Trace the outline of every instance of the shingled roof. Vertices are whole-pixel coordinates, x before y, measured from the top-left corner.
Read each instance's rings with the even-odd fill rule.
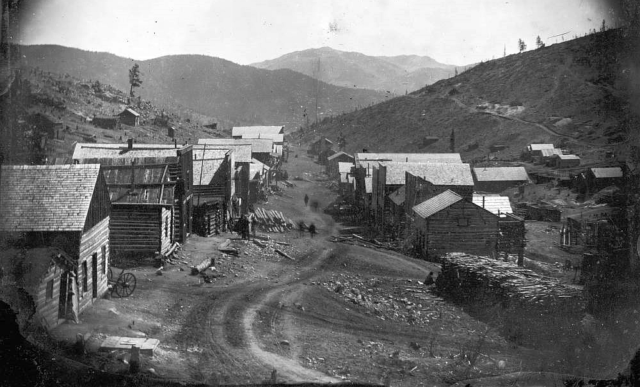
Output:
[[[251,145],[250,152],[253,153],[271,153],[273,150],[273,139],[239,139],[221,138],[216,139],[198,139],[198,145],[224,145],[228,146],[233,145],[233,146],[242,145]]]
[[[95,163],[113,165],[124,165],[129,164],[134,159],[137,165],[152,163],[178,163],[178,153],[191,145],[177,147],[172,144],[134,144],[132,149],[128,148],[127,144],[77,143],[75,146],[72,159],[77,160],[81,163],[91,164]]]
[[[279,133],[278,134],[266,133],[261,133],[255,134],[246,133],[242,134],[241,139],[267,139],[271,140],[276,143],[280,143],[284,142],[284,135]]]
[[[328,157],[327,160],[330,161],[338,157],[343,155],[347,156],[351,159],[353,159],[355,158],[351,155],[345,152],[341,151],[338,152]]]
[[[406,195],[405,196],[406,187],[404,184],[403,186],[399,188],[393,192],[388,195],[391,201],[395,203],[396,205],[400,206],[404,203]]]
[[[513,213],[509,197],[505,196],[495,195],[489,195],[477,194],[473,193],[473,203],[497,215],[504,217],[506,213],[514,214]]]
[[[280,125],[281,126],[240,126],[232,128],[232,136],[240,136],[249,135],[256,136],[260,134],[281,134],[284,130],[284,126]]]
[[[464,199],[461,196],[450,190],[446,190],[446,191],[427,200],[411,208],[421,218],[425,219],[450,206]]]
[[[233,150],[227,149],[200,149],[196,146],[194,146],[193,155],[193,185],[207,185],[209,184],[227,156]]]
[[[529,179],[528,175],[524,167],[481,167],[472,169],[477,180],[481,182],[486,181],[528,181]]]
[[[360,164],[368,160],[370,161],[387,162],[412,162],[427,163],[425,162],[434,163],[462,163],[462,161],[459,153],[358,153],[354,154],[356,166],[360,167]]]
[[[430,163],[384,162],[380,166],[386,166],[387,170],[386,175],[386,185],[392,185],[405,184],[405,172],[408,172],[415,176],[420,177],[435,185],[444,185],[473,186],[474,183],[469,164],[447,163]]]
[[[623,172],[621,168],[619,167],[606,167],[604,168],[591,168],[591,170],[595,178],[619,178],[623,177]]]
[[[250,144],[236,144],[232,143],[222,144],[212,143],[204,142],[206,143],[195,145],[193,146],[194,168],[195,166],[195,161],[201,159],[206,146],[206,151],[213,150],[232,150],[234,155],[234,162],[237,163],[243,162],[250,163],[252,158],[251,155],[251,150],[252,148]],[[200,139],[199,142],[204,140]]]
[[[100,165],[92,164],[83,164],[79,165],[49,165],[27,166],[2,166],[2,171],[0,185],[0,231],[13,232],[38,231],[83,231],[89,208],[100,173]]]

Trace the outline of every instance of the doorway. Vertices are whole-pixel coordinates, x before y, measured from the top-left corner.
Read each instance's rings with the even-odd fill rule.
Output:
[[[97,299],[98,295],[98,261],[97,263],[98,258],[98,254],[94,253],[92,256],[92,297]]]

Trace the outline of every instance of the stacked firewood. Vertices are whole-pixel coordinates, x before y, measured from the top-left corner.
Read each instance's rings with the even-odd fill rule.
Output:
[[[395,242],[384,242],[377,239],[367,239],[357,234],[352,233],[351,235],[347,235],[333,236],[331,240],[332,242],[347,243],[345,244],[357,245],[370,248],[380,248],[389,250],[400,251],[399,245]]]
[[[265,210],[265,209],[256,207],[254,213],[257,223],[257,228],[265,232],[284,232],[293,228],[295,228],[295,224],[293,220],[286,218],[281,211],[271,210]]]
[[[551,343],[561,331],[568,336],[576,333],[575,327],[584,315],[585,305],[581,287],[562,283],[555,278],[547,277],[512,263],[463,253],[449,253],[442,260],[442,271],[436,282],[438,289],[446,295],[451,296],[466,303],[489,308],[496,307],[496,315],[503,315],[501,323],[505,330],[505,334],[517,341],[537,346],[544,344],[544,337],[548,338]]]
[[[187,264],[183,256],[179,253],[181,246],[179,242],[174,242],[169,249],[163,254],[156,254],[156,264],[160,266],[166,266],[167,264],[174,265],[183,264]]]

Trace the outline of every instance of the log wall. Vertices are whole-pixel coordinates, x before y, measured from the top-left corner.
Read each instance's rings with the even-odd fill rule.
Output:
[[[92,271],[93,255],[96,254],[97,260],[97,276],[98,280],[97,287],[97,298],[101,297],[107,290],[108,283],[107,276],[109,265],[110,248],[109,244],[110,236],[109,231],[110,217],[107,217],[82,235],[80,245],[78,268],[79,300],[79,312],[81,312],[87,307],[91,305],[97,299],[92,297],[93,281]],[[87,272],[87,288],[85,293],[83,290],[83,283],[85,274],[82,269],[82,262],[86,262]]]
[[[59,300],[60,294],[60,279],[64,269],[56,264],[52,264],[38,285],[34,301],[36,305],[36,312],[35,321],[42,324],[46,329],[51,329],[58,325]],[[46,290],[48,281],[53,281],[53,289],[52,298],[47,300],[46,297]]]
[[[124,205],[120,206],[114,206],[112,210],[110,227],[111,231],[111,247],[114,252],[155,252],[159,251],[163,253],[169,249],[171,242],[171,223],[175,219],[172,215],[170,209],[162,206],[145,206]],[[169,231],[168,236],[164,226],[169,226]]]

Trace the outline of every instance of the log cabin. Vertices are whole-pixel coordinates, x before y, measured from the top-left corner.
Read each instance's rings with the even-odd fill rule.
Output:
[[[499,233],[498,216],[466,199],[451,190],[446,191],[428,199],[413,207],[411,215],[414,219],[411,226],[411,232],[414,249],[418,255],[430,261],[437,261],[447,252],[462,252],[489,256],[495,253]]]
[[[109,193],[99,164],[74,165],[2,166],[0,180],[0,238],[7,245],[0,251],[0,255],[8,254],[13,245],[26,250],[24,258],[35,270],[27,286],[35,293],[34,302],[40,314],[37,320],[50,329],[69,317],[68,312],[81,313],[107,291],[110,248],[109,238],[110,204]],[[42,249],[59,249],[55,254],[43,253]]]
[[[174,240],[173,230],[175,189],[176,182],[170,180],[169,171],[169,165],[158,165],[154,166],[144,165],[138,166],[134,163],[130,165],[103,166],[103,172],[111,200],[110,241],[112,252],[116,254],[129,252],[144,253],[160,252],[162,254],[169,250]]]
[[[184,243],[192,231],[193,171],[193,145],[161,144],[134,144],[132,138],[125,144],[98,144],[76,143],[72,158],[74,163],[85,164],[100,164],[104,166],[125,166],[133,163],[137,166],[168,166],[169,180],[175,182],[174,201],[173,207],[174,221],[173,237],[176,242]]]

